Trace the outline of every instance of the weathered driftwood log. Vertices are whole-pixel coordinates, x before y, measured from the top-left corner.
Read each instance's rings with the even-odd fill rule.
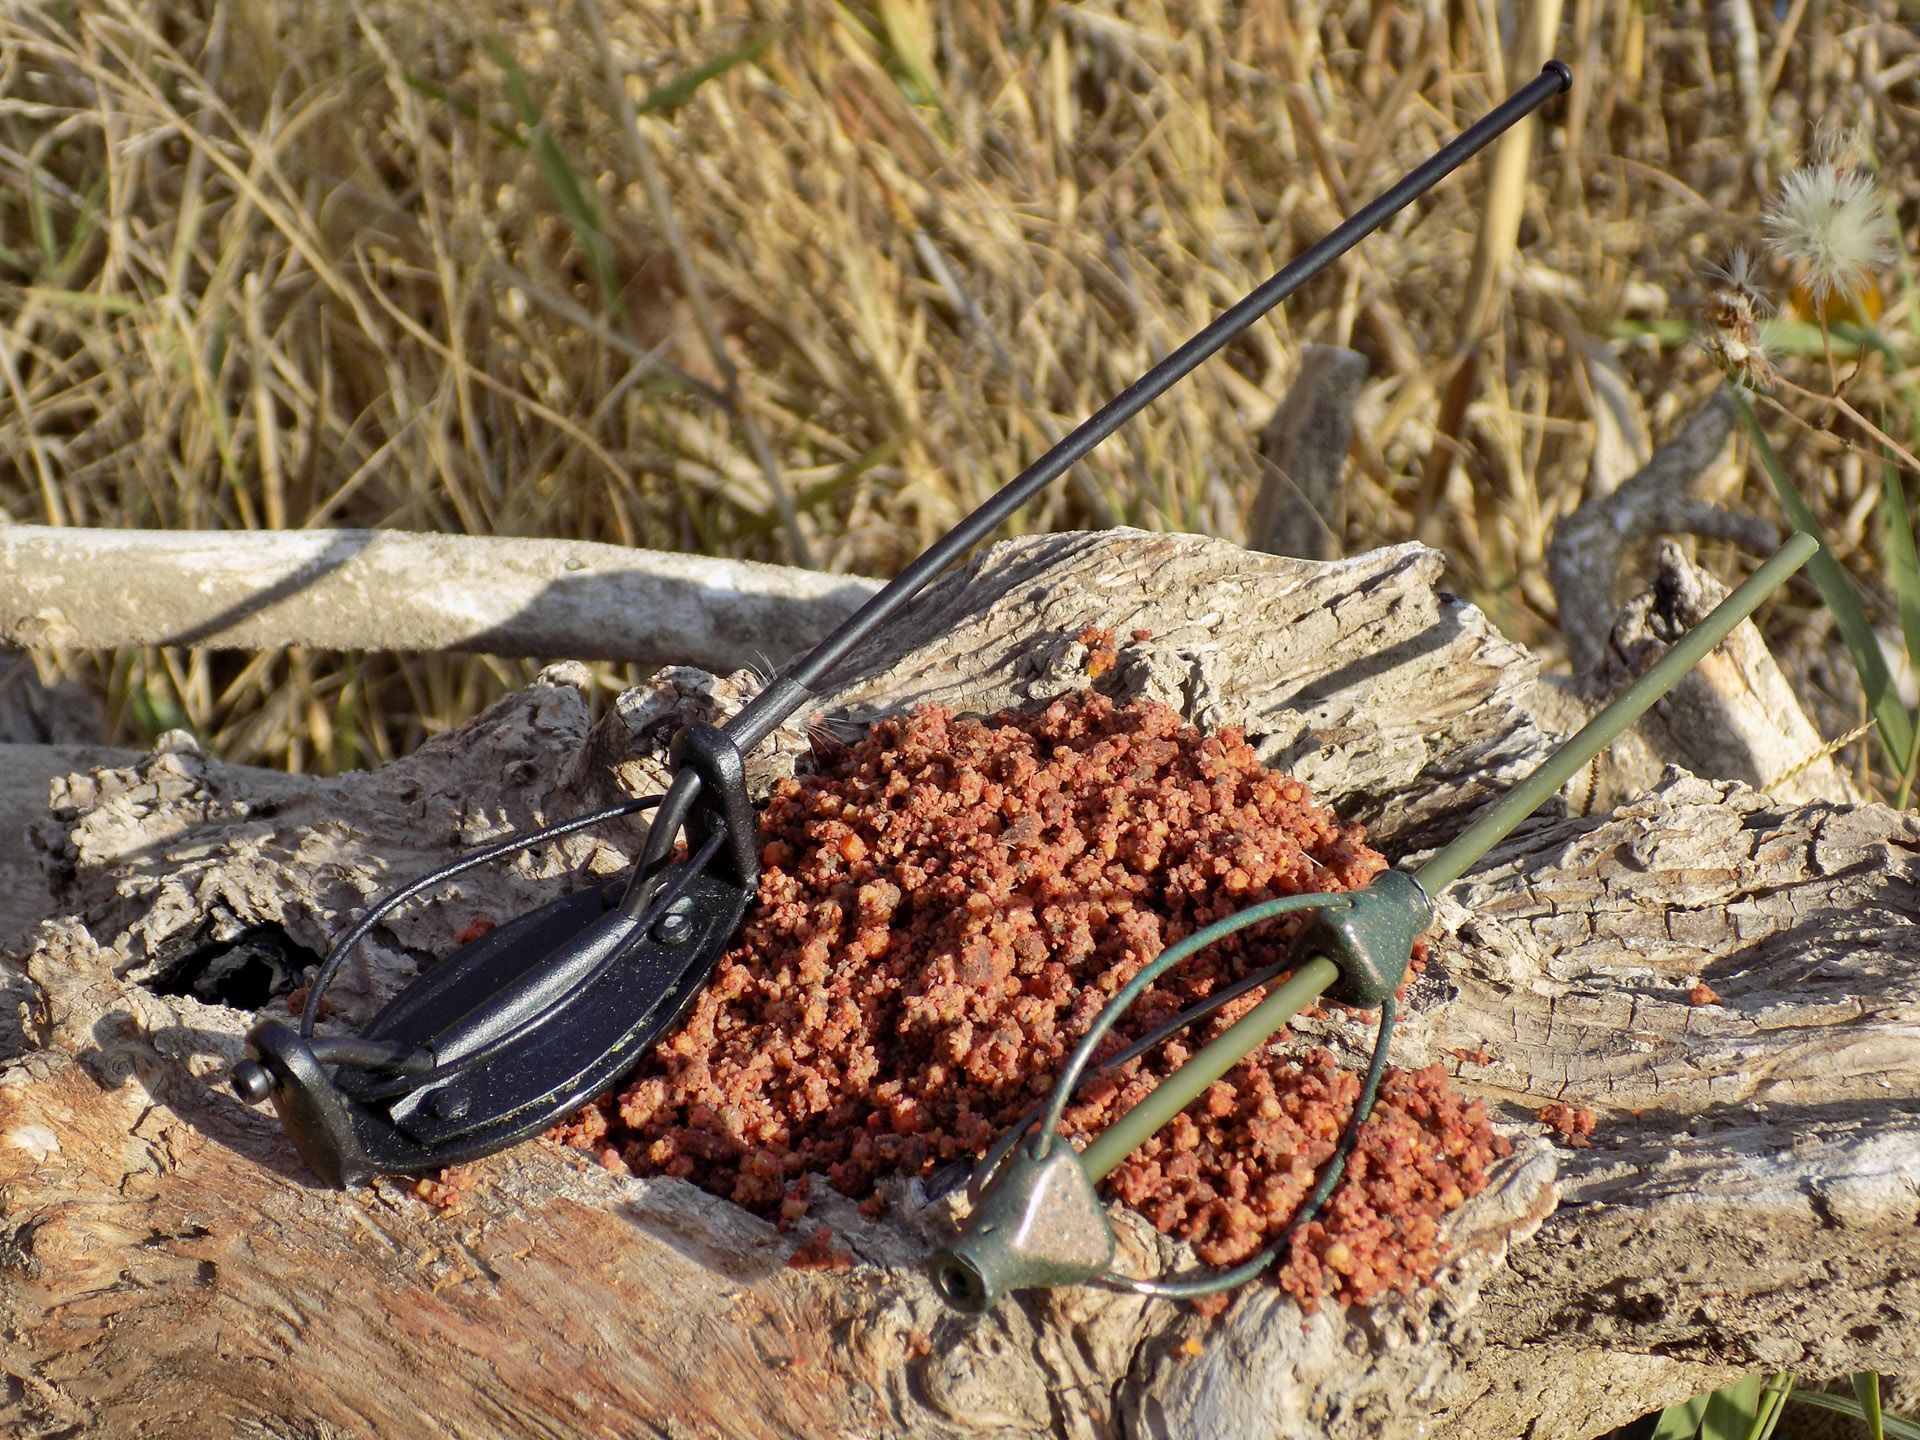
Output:
[[[680,718],[739,703],[742,683],[671,671],[593,724],[570,671],[557,669],[462,729],[375,773],[313,781],[227,767],[183,746],[63,783],[39,836],[61,911],[18,945],[8,986],[22,1002],[0,1085],[0,1428],[12,1433],[457,1436],[1445,1436],[1586,1435],[1761,1365],[1818,1375],[1909,1367],[1920,1340],[1920,971],[1912,962],[1920,823],[1874,806],[1782,806],[1749,789],[1677,775],[1618,815],[1539,819],[1501,848],[1442,907],[1433,958],[1395,1047],[1400,1064],[1447,1061],[1516,1128],[1517,1152],[1449,1225],[1452,1260],[1436,1287],[1365,1312],[1302,1315],[1275,1287],[1254,1285],[1217,1321],[1094,1289],[1028,1296],[975,1324],[945,1314],[917,1267],[950,1215],[905,1185],[879,1221],[829,1194],[819,1209],[857,1256],[851,1270],[801,1273],[785,1267],[798,1239],[677,1182],[613,1176],[541,1141],[487,1163],[454,1209],[431,1209],[394,1181],[351,1195],[314,1188],[268,1114],[235,1101],[221,1082],[251,1016],[223,1000],[284,989],[376,891],[462,848],[660,780],[659,747]],[[1214,541],[1125,534],[1031,540],[995,549],[852,663],[826,724],[926,700],[987,710],[1089,684],[1168,699],[1204,725],[1242,724],[1397,855],[1440,838],[1549,746],[1522,707],[1532,666],[1472,609],[1435,592],[1440,557],[1410,546],[1323,566],[1250,555]],[[340,997],[360,1014],[462,930],[623,862],[633,831],[563,841],[391,918]],[[1592,1105],[1602,1116],[1592,1149],[1558,1150],[1530,1122],[1546,1101]],[[1115,629],[1121,661],[1094,679],[1076,636],[1089,624]],[[1167,1244],[1127,1223],[1122,1248],[1140,1266],[1178,1262]],[[798,727],[756,760],[759,787],[807,747]],[[1338,1016],[1301,1027],[1351,1052],[1367,1029]],[[1689,1003],[1702,979],[1720,1000]]]
[[[89,766],[125,765],[137,758],[137,753],[86,743],[99,729],[93,703],[74,684],[42,685],[28,657],[0,655],[0,937],[14,933],[48,913],[52,902],[39,868],[21,840],[29,826],[46,816],[46,802],[53,780]]]
[[[140,752],[96,745],[0,743],[0,938],[17,934],[53,911],[53,900],[41,866],[24,840],[30,829],[47,817],[47,798],[53,788],[75,772],[93,768],[131,765],[141,758]],[[8,1027],[0,1020],[0,1037]]]
[[[1624,685],[1724,596],[1725,590],[1671,542],[1661,543],[1651,586],[1616,615],[1615,600],[1623,561],[1656,534],[1691,534],[1730,539],[1760,554],[1776,546],[1779,534],[1770,523],[1696,499],[1692,491],[1725,448],[1734,419],[1726,393],[1718,391],[1628,480],[1590,500],[1556,525],[1547,556],[1572,675],[1546,678],[1534,701],[1536,718],[1574,725]],[[1637,741],[1620,747],[1586,779],[1587,808],[1602,808],[1643,787],[1660,762],[1678,763],[1702,775],[1741,780],[1792,801],[1856,801],[1861,797],[1831,754],[1753,626],[1744,626],[1687,678],[1643,726]]]
[[[0,525],[0,642],[23,646],[172,645],[246,649],[298,644],[330,649],[451,650],[522,656],[697,664],[722,671],[781,661],[812,645],[872,593],[876,582],[778,566],[569,541],[348,530],[213,532],[115,531]]]

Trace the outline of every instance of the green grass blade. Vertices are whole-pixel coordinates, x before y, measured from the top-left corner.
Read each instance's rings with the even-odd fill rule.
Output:
[[[40,172],[37,166],[29,166],[27,173],[27,204],[32,235],[39,254],[39,264],[34,268],[42,272],[51,267],[60,248],[49,201],[40,184]]]
[[[1770,1440],[1785,1410],[1785,1402],[1793,1388],[1794,1380],[1790,1372],[1779,1371],[1772,1376],[1763,1395],[1759,1414],[1748,1440]]]
[[[102,295],[85,291],[77,291],[34,285],[25,288],[23,293],[37,303],[44,304],[52,308],[76,312],[122,316],[145,314],[149,307],[139,300],[113,295]]]
[[[1883,558],[1896,597],[1904,640],[1909,658],[1916,667],[1920,667],[1920,553],[1916,552],[1913,524],[1900,469],[1889,462],[1883,468],[1882,486]]]
[[[1819,326],[1809,321],[1776,318],[1762,322],[1761,338],[1769,353],[1810,358],[1823,356],[1829,342],[1835,355],[1856,356],[1876,350],[1896,366],[1905,362],[1900,346],[1876,327],[1843,322],[1831,323],[1824,341]]]
[[[1902,236],[1896,231],[1894,239],[1898,252],[1896,268],[1905,309],[1908,319],[1908,333],[1916,343],[1920,343],[1920,315],[1915,308],[1917,299],[1912,252],[1907,247]],[[1920,0],[1913,0],[1916,12],[1920,14]]]
[[[906,96],[914,103],[944,110],[947,102],[926,48],[922,14],[904,0],[878,0],[881,35],[891,70]]]
[[[808,486],[794,497],[797,510],[805,512],[827,505],[856,487],[863,476],[876,466],[892,463],[904,448],[908,437],[903,433],[898,433],[870,448],[861,455],[839,467],[833,474]],[[741,521],[734,533],[738,539],[773,532],[781,523],[780,516],[772,509],[752,514]]]
[[[68,279],[78,271],[92,240],[101,229],[105,215],[108,177],[104,172],[91,181],[81,199],[80,208],[61,250],[47,271],[43,272],[42,281],[63,289]]]
[[[471,121],[481,121],[478,106],[469,98],[449,90],[428,78],[412,71],[403,73],[404,83],[413,90],[445,106],[462,118]],[[483,121],[493,133],[512,146],[523,150],[528,148],[529,142],[520,131],[495,119],[487,118]]]
[[[1712,1396],[1711,1392],[1693,1398],[1681,1404],[1667,1407],[1661,1414],[1648,1440],[1694,1440]]]
[[[1699,1430],[1700,1440],[1748,1440],[1749,1434],[1757,1425],[1762,1389],[1767,1377],[1757,1372],[1709,1394]]]
[[[704,84],[738,66],[755,61],[766,51],[774,37],[767,33],[749,41],[669,80],[651,91],[636,104],[636,112],[642,115],[671,112],[687,103]]]
[[[411,89],[453,110],[463,118],[470,120],[478,120],[478,108],[471,99],[457,94],[418,72],[409,70],[403,72],[403,82]]]
[[[1861,1405],[1865,1422],[1873,1440],[1885,1440],[1884,1418],[1880,1398],[1879,1376],[1876,1371],[1854,1372],[1851,1378],[1856,1397]]]
[[[1912,340],[1890,336],[1877,329],[1843,322],[1830,324],[1824,343],[1818,326],[1808,321],[1774,318],[1761,323],[1761,338],[1769,355],[1821,359],[1830,347],[1836,359],[1855,359],[1869,350],[1881,352],[1894,367],[1904,367],[1920,349],[1920,333]],[[1652,339],[1664,347],[1682,347],[1701,333],[1701,324],[1678,316],[1650,319],[1619,319],[1606,323],[1600,332],[1604,338],[1628,340]]]
[[[597,204],[560,147],[539,104],[535,100],[525,74],[509,52],[496,41],[488,42],[487,50],[501,70],[506,94],[527,134],[527,145],[560,211],[574,232],[608,313],[616,312],[620,288],[612,263],[611,252]]]
[[[1893,773],[1903,775],[1912,756],[1913,725],[1898,696],[1877,639],[1850,580],[1834,558],[1823,530],[1760,424],[1751,404],[1739,389],[1728,386],[1735,409],[1793,527],[1817,537],[1821,546],[1806,568],[1833,617],[1863,685],[1871,715]]]
[[[1856,1397],[1834,1395],[1818,1391],[1795,1390],[1790,1398],[1796,1402],[1850,1416],[1863,1422],[1868,1421],[1865,1409]],[[1920,1425],[1900,1417],[1881,1413],[1882,1432],[1888,1440],[1920,1440]]]

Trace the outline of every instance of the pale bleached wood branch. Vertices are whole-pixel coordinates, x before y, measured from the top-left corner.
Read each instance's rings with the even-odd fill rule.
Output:
[[[1258,451],[1264,467],[1261,485],[1248,519],[1248,549],[1312,559],[1330,559],[1340,553],[1340,484],[1352,432],[1354,409],[1368,371],[1366,357],[1338,346],[1308,345],[1301,352],[1300,369],[1282,402],[1260,435]]]
[[[1769,522],[1710,504],[1689,493],[1723,449],[1732,427],[1732,406],[1719,389],[1639,471],[1616,489],[1588,501],[1555,527],[1547,559],[1573,675],[1536,693],[1535,714],[1545,722],[1555,715],[1570,729],[1655,661],[1682,632],[1697,623],[1726,591],[1669,540],[1659,543],[1650,586],[1615,613],[1615,589],[1628,552],[1654,536],[1688,533],[1728,540],[1760,553],[1777,543],[1778,533]],[[1752,622],[1744,623],[1643,720],[1633,746],[1645,761],[1679,763],[1699,774],[1775,790],[1783,799],[1858,801],[1858,792],[1832,757]],[[1591,775],[1591,805],[1611,805],[1622,793],[1604,779],[1605,761]],[[1644,762],[1629,779],[1632,785],[1646,779]]]
[[[111,531],[0,525],[0,645],[97,647],[156,645],[262,648],[294,644],[330,649],[473,652],[520,656],[695,664],[723,673],[743,666],[776,664],[814,644],[872,593],[877,582],[762,564],[623,548],[589,542],[351,530],[210,532]]]
[[[1755,626],[1744,622],[1668,694],[1640,726],[1662,756],[1703,776],[1740,781],[1789,801],[1858,801],[1861,797],[1806,714]],[[1622,609],[1611,633],[1605,659],[1592,684],[1598,692],[1616,692],[1653,664],[1687,630],[1698,624],[1727,594],[1727,587],[1690,560],[1678,543],[1663,540],[1656,551],[1652,584]]]
[[[1779,542],[1778,530],[1760,518],[1733,513],[1695,498],[1690,491],[1725,445],[1733,426],[1733,409],[1723,391],[1718,390],[1637,473],[1616,489],[1585,504],[1556,524],[1546,558],[1572,671],[1576,680],[1586,681],[1601,666],[1617,601],[1615,590],[1623,557],[1636,542],[1661,533],[1692,533],[1728,539],[1763,554]]]
[[[1855,804],[1862,798],[1807,714],[1753,622],[1744,622],[1645,716],[1568,786],[1567,800],[1576,813],[1596,813],[1631,800],[1656,783],[1666,765],[1679,765],[1703,777],[1736,780],[1791,802],[1835,801]],[[1598,669],[1584,677],[1544,676],[1527,701],[1537,723],[1554,734],[1570,735],[1595,714],[1601,705],[1659,659],[1683,632],[1698,624],[1727,593],[1726,587],[1694,563],[1675,542],[1663,541],[1656,549],[1650,585],[1619,610]]]

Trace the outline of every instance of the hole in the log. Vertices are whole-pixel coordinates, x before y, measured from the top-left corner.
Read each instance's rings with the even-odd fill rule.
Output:
[[[278,925],[255,926],[228,940],[207,944],[180,957],[146,983],[156,994],[191,997],[210,1004],[222,1004],[245,1010],[256,1010],[276,997],[290,993],[307,967],[317,965],[321,957],[294,942]]]
[[[1451,1002],[1459,993],[1441,960],[1430,950],[1425,969],[1408,985],[1403,1003],[1408,1010],[1417,1012],[1436,1010]]]
[[[1656,1322],[1664,1317],[1667,1307],[1667,1298],[1657,1292],[1650,1291],[1637,1294],[1627,1293],[1623,1291],[1616,1308],[1618,1314],[1631,1322],[1640,1323]]]

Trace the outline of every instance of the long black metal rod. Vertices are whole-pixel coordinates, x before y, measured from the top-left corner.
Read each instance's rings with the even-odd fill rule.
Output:
[[[815,688],[849,652],[1032,498],[1117,429],[1335,260],[1549,98],[1571,87],[1571,71],[1555,58],[1538,75],[1161,360],[963,519],[721,727],[742,753],[748,752],[811,698]],[[683,766],[675,774],[621,905],[635,915],[650,903],[663,863],[702,790],[701,779]]]
[[[1086,420],[936,542],[799,661],[724,727],[743,751],[754,746],[804,703],[808,693],[864,638],[1099,443],[1349,249],[1552,96],[1571,86],[1571,71],[1556,58],[1524,86],[1173,351]]]

